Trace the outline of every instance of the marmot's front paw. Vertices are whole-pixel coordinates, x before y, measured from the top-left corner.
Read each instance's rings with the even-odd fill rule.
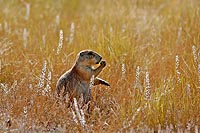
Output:
[[[100,64],[101,66],[105,67],[106,65],[106,61],[101,61]]]

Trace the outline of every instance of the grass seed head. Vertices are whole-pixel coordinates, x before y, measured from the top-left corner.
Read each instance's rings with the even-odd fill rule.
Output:
[[[197,63],[197,53],[196,46],[194,44],[192,47],[193,54],[194,62]]]
[[[59,37],[59,43],[57,49],[57,54],[60,54],[63,44],[63,30],[60,30]]]
[[[146,72],[145,77],[145,98],[146,100],[150,100],[151,96],[151,92],[150,91],[151,87],[150,83],[149,72]]]

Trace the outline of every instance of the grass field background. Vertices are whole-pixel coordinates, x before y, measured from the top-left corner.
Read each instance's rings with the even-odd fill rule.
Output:
[[[0,131],[48,131],[79,132],[120,132],[131,131],[142,132],[165,131],[186,131],[197,132],[200,125],[200,0],[84,0],[33,0],[0,0],[0,114]],[[55,85],[60,75],[70,68],[74,63],[77,53],[84,49],[91,49],[100,53],[107,62],[107,66],[99,76],[107,81],[112,85],[108,88],[103,86],[96,86],[92,89],[93,99],[91,103],[92,109],[90,116],[84,110],[80,113],[83,119],[79,119],[79,111],[67,108],[65,104],[57,104],[55,95]]]

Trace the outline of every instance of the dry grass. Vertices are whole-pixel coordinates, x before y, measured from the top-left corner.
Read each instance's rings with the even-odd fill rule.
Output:
[[[200,4],[199,0],[129,0],[109,0],[87,0],[83,1],[75,0],[60,0],[56,1],[50,0],[46,1],[38,0],[12,0],[14,1],[0,0],[0,11],[0,131],[36,131],[91,132],[103,132],[133,131],[140,132],[167,131],[197,131],[200,124],[200,32]],[[90,115],[83,111],[80,115],[87,122],[80,124],[77,110],[73,109],[67,108],[65,104],[57,104],[54,94],[55,84],[59,76],[73,65],[77,53],[83,49],[92,49],[102,54],[108,65],[101,74],[101,77],[110,82],[111,86],[109,89],[102,86],[94,87],[93,92],[92,110]],[[59,39],[60,30],[63,30],[63,39]],[[58,46],[60,51],[57,53]]]

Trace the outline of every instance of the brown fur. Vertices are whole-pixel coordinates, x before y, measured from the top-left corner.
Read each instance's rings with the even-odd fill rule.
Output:
[[[78,99],[82,94],[83,96],[84,102],[86,103],[91,100],[91,97],[90,80],[93,74],[94,76],[94,85],[102,84],[108,86],[110,86],[109,83],[97,77],[98,75],[106,65],[106,63],[105,61],[101,61],[102,57],[97,53],[91,50],[83,50],[85,51],[81,51],[77,56],[76,62],[75,63],[72,68],[62,75],[59,79],[56,86],[57,95],[60,97],[62,96],[63,97],[67,94],[68,94],[70,99],[74,98],[74,97]],[[92,67],[93,65],[101,63],[100,64],[100,66],[98,68],[94,69]],[[61,95],[61,90],[64,89],[62,94]]]

